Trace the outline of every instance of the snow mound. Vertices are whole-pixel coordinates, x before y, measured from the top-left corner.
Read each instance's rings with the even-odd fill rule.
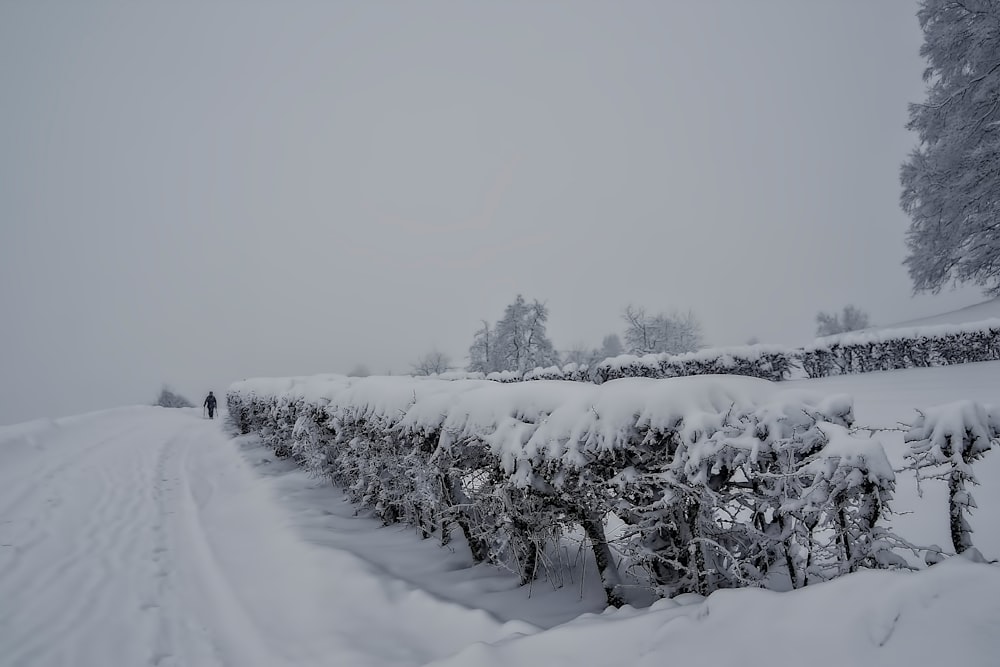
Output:
[[[626,608],[597,615],[589,614],[542,633],[491,644],[476,644],[444,661],[432,663],[438,667],[480,667],[539,663],[552,667],[604,666],[659,667],[664,664],[708,665],[841,667],[845,665],[961,665],[965,667],[995,667],[1000,649],[1000,568],[953,558],[919,573],[863,572],[787,594],[754,589],[721,590],[699,603],[683,605],[664,599],[645,611]]]

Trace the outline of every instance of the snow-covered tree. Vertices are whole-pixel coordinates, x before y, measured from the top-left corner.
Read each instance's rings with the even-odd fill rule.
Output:
[[[972,529],[965,517],[977,506],[968,487],[979,484],[972,469],[973,462],[985,455],[995,443],[1000,444],[1000,413],[972,401],[963,401],[930,409],[922,413],[904,436],[910,450],[905,454],[917,476],[918,488],[922,479],[947,479],[949,490],[949,510],[951,539],[956,553],[961,553],[973,547],[971,537]]]
[[[473,342],[469,350],[469,357],[470,361],[467,370],[471,372],[478,372],[486,374],[500,370],[497,361],[497,350],[494,331],[486,320],[482,320],[480,329],[475,333]]]
[[[181,395],[176,393],[166,385],[164,385],[154,405],[162,407],[173,408],[189,408],[194,405],[186,398]]]
[[[821,337],[865,329],[870,326],[869,315],[854,305],[846,305],[841,313],[831,313],[819,312],[816,317],[817,327],[816,334]]]
[[[644,307],[637,307],[630,304],[624,310],[622,316],[626,323],[625,344],[628,354],[640,355],[649,353],[656,344],[656,338],[650,318]]]
[[[514,302],[506,306],[503,318],[491,329],[486,321],[476,335],[470,350],[470,362],[468,370],[475,372],[516,371],[523,372],[538,367],[544,367],[559,364],[559,356],[545,332],[549,309],[537,299],[530,304],[519,294]]]
[[[648,314],[645,308],[628,305],[622,315],[626,323],[625,340],[625,348],[629,354],[640,355],[655,353],[665,353],[676,354],[694,351],[702,346],[701,326],[691,310],[683,314],[675,313],[661,313],[654,315]]]
[[[919,133],[919,145],[901,168],[901,205],[912,221],[906,236],[909,254],[904,261],[916,291],[938,292],[947,282],[980,284],[988,294],[1000,294],[1000,161],[1000,3],[995,0],[922,0],[917,16],[925,37],[921,53],[929,62],[923,76],[928,85],[926,103],[910,104],[908,128]]]
[[[437,350],[432,350],[415,362],[412,366],[414,374],[424,376],[446,372],[450,366],[450,358],[445,354]]]

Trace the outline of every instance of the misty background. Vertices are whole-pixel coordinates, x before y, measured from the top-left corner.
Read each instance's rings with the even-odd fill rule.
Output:
[[[806,342],[814,336],[816,312],[856,303],[878,324],[889,324],[982,301],[974,288],[914,298],[902,264],[908,220],[899,208],[899,165],[917,141],[905,128],[907,103],[924,98],[916,0],[828,2],[712,0],[707,2],[151,3],[6,2],[0,5],[0,424],[153,400],[164,381],[195,402],[243,377],[345,372],[362,363],[376,373],[402,373],[433,347],[462,365],[481,319],[496,320],[519,292],[550,308],[549,335],[559,350],[599,346],[603,336],[624,330],[621,312],[631,302],[653,311],[694,310],[709,345]]]

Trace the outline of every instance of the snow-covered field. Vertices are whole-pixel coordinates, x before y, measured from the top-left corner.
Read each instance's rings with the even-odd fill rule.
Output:
[[[952,559],[915,574],[865,572],[783,595],[754,589],[720,591],[709,597],[659,601],[650,608],[602,611],[603,591],[591,565],[568,548],[568,578],[518,588],[515,575],[472,562],[459,541],[448,551],[404,527],[383,528],[344,501],[339,490],[308,476],[246,438],[228,439],[218,421],[203,420],[197,411],[135,407],[0,428],[0,666],[265,665],[659,665],[663,664],[844,665],[1000,665],[1000,567]],[[913,410],[967,398],[1000,405],[1000,362],[790,382],[822,392],[853,394],[858,424],[883,429],[913,418]],[[929,481],[918,498],[912,478],[900,474],[897,483],[893,529],[914,543],[949,545],[944,490]],[[992,451],[979,463],[973,540],[989,559],[1000,558],[1000,452]],[[902,434],[879,432],[895,466],[902,464]]]
[[[901,322],[886,326],[877,326],[872,329],[881,329],[886,328],[890,329],[951,324],[963,324],[991,319],[1000,318],[1000,297],[998,297],[963,308],[922,318]]]

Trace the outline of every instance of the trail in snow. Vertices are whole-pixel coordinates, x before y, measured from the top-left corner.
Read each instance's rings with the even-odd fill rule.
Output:
[[[148,408],[129,408],[102,414],[0,430],[0,652],[0,665],[14,667],[72,665],[227,665],[243,667],[293,665],[415,665],[446,657],[472,642],[497,640],[518,628],[496,622],[486,614],[441,601],[390,578],[372,576],[361,561],[346,553],[312,547],[301,542],[272,498],[215,422],[198,419],[189,413]]]

